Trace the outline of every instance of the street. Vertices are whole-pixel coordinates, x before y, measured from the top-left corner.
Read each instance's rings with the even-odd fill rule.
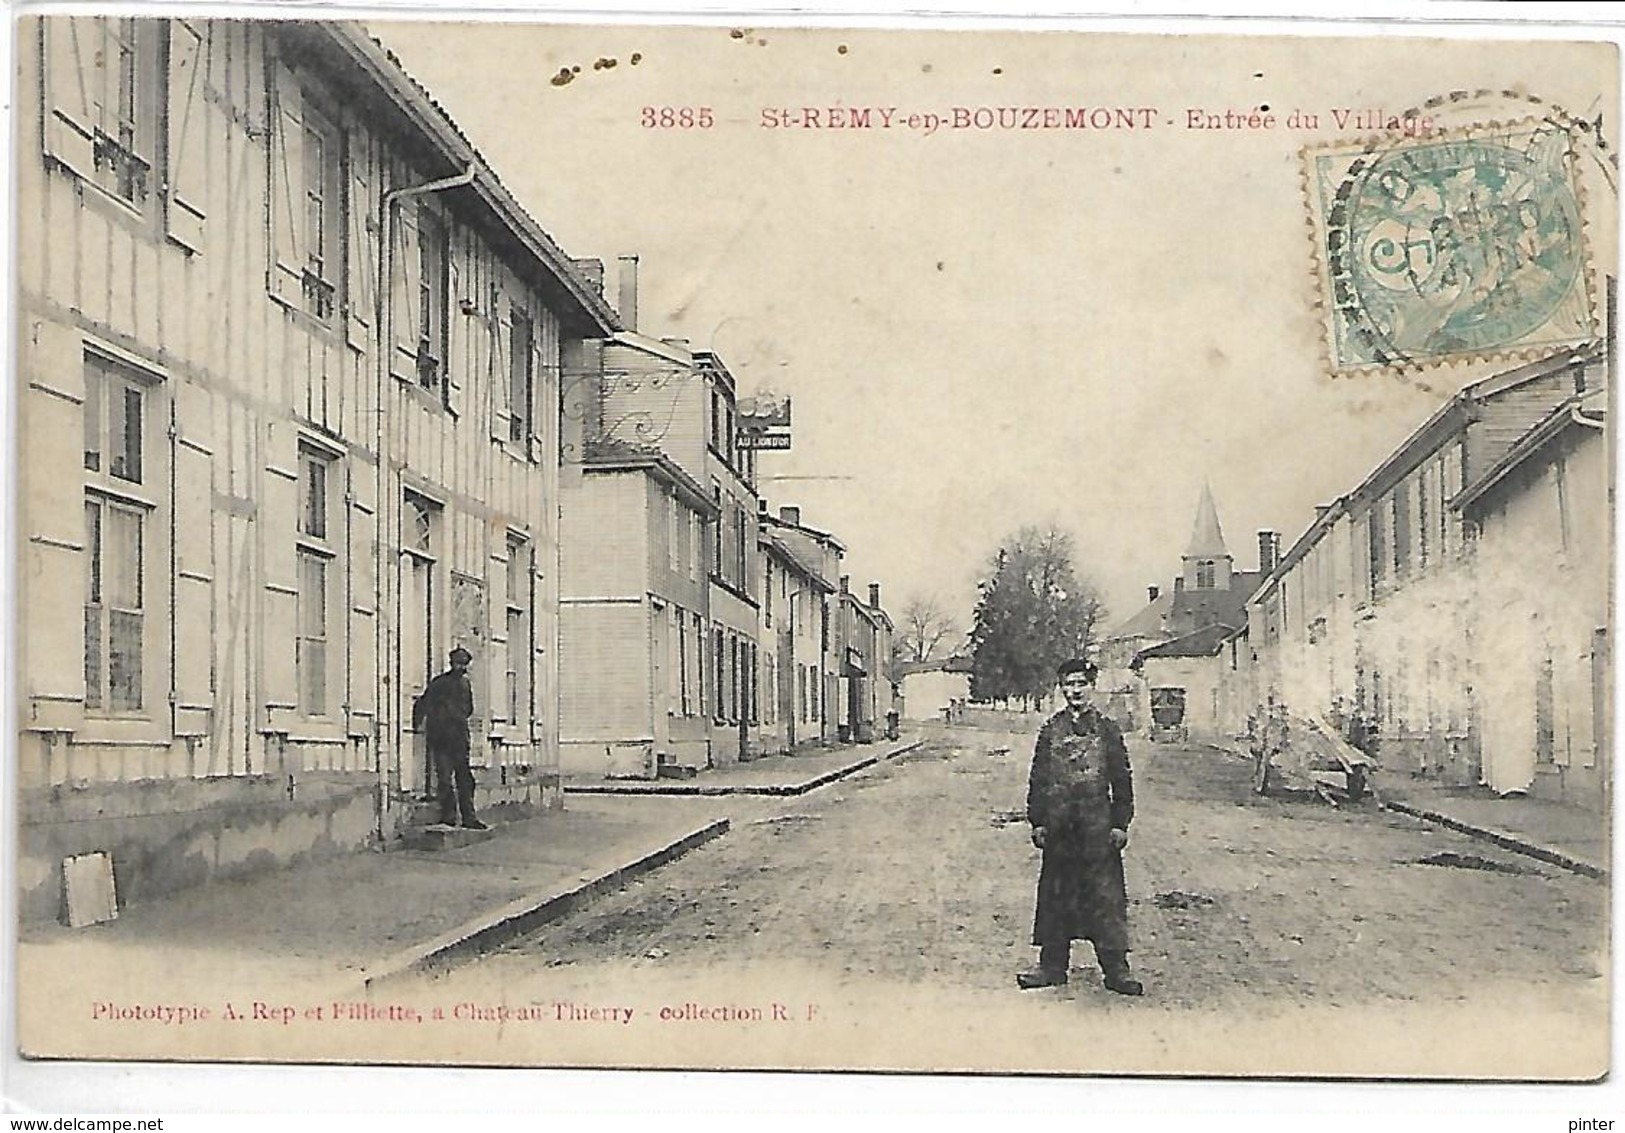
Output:
[[[1019,993],[1012,977],[1034,957],[1029,938],[1037,860],[1022,813],[1032,734],[938,729],[919,750],[795,800],[716,800],[734,822],[731,834],[568,918],[417,988],[438,1002],[528,1005],[580,1026],[603,1027],[585,1011],[636,1008],[615,1030],[667,1016],[669,1043],[626,1045],[623,1038],[574,1034],[566,1046],[544,1041],[536,1058],[676,1065],[962,1065],[1126,1071],[1500,1076],[1544,1070],[1578,1077],[1602,1067],[1607,1054],[1606,887],[1368,804],[1352,809],[1251,795],[1249,763],[1209,748],[1131,742],[1139,802],[1126,859],[1135,973],[1148,985],[1143,1000],[1120,999],[1102,988],[1087,944],[1075,947],[1069,987]],[[1032,1044],[1093,1034],[1102,1018],[1112,1021],[1113,1043],[1030,1051]],[[772,1028],[774,1004],[805,1026]],[[729,1005],[697,1025],[697,1005]],[[769,1022],[752,1025],[752,1004]]]

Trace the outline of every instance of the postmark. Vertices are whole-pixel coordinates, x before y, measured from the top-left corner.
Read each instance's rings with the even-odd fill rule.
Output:
[[[1368,139],[1309,151],[1305,156],[1320,301],[1331,369],[1346,373],[1372,368],[1415,367],[1544,351],[1582,343],[1597,334],[1596,288],[1591,278],[1575,123],[1550,112],[1542,117],[1385,139]]]

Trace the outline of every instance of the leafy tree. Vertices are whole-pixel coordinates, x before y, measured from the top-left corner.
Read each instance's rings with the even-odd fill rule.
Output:
[[[971,694],[977,700],[1021,699],[1025,706],[1045,697],[1053,689],[1055,669],[1063,660],[1086,653],[1093,640],[1095,628],[1106,613],[1095,586],[1075,568],[1073,537],[1051,526],[1045,530],[1028,526],[1008,538],[990,560],[986,574],[978,584],[979,596],[971,634],[972,650]]]

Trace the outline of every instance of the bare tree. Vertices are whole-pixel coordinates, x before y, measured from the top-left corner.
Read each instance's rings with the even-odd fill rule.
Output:
[[[956,619],[945,608],[938,596],[933,594],[912,596],[904,606],[896,639],[897,660],[917,662],[933,660],[941,653],[951,653],[963,635]]]

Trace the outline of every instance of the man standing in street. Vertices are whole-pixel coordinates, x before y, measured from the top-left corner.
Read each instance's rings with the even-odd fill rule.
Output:
[[[431,680],[414,704],[413,726],[423,732],[436,771],[440,823],[455,826],[459,820],[465,829],[484,830],[488,827],[476,817],[473,798],[474,784],[470,764],[470,743],[468,724],[473,712],[472,688],[468,672],[473,657],[466,649],[457,646],[450,654],[450,669]]]
[[[1061,664],[1058,674],[1066,706],[1044,725],[1037,738],[1029,783],[1028,812],[1033,844],[1043,851],[1032,940],[1040,949],[1038,967],[1018,974],[1018,986],[1027,989],[1067,984],[1072,940],[1091,940],[1108,989],[1121,995],[1141,995],[1144,987],[1129,973],[1126,889],[1121,854],[1128,841],[1128,829],[1134,813],[1132,773],[1120,729],[1089,702],[1097,666],[1077,658]]]

